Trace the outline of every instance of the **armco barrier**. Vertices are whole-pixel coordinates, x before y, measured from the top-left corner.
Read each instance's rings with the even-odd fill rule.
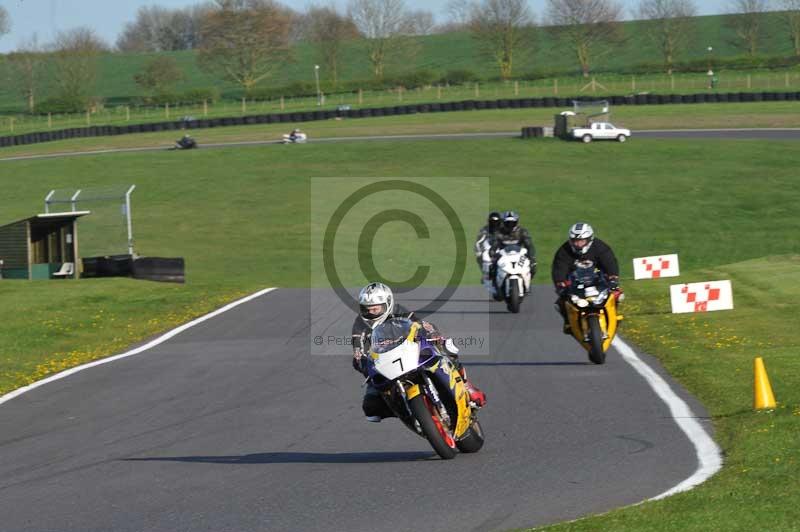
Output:
[[[126,277],[132,275],[132,267],[133,259],[131,255],[114,255],[110,256],[87,257],[82,258],[83,270],[80,277],[92,278],[99,277]]]
[[[0,137],[0,148],[75,138],[167,131],[186,128],[195,129],[243,125],[318,121],[344,117],[349,118],[400,115],[433,112],[442,112],[490,109],[517,109],[535,107],[571,107],[573,100],[592,100],[586,96],[572,98],[554,97],[444,102],[357,109],[335,110],[320,110],[304,112],[280,113],[195,120],[187,122],[181,120],[117,126],[91,126]],[[656,95],[652,94],[618,95],[603,97],[615,106],[677,104],[778,101],[800,101],[800,92],[762,92],[675,94]]]
[[[172,282],[185,283],[185,263],[183,258],[140,257],[134,260],[132,264],[132,274],[134,278],[138,279],[168,282]]]

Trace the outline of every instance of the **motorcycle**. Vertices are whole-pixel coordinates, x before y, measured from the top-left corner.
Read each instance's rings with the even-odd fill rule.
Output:
[[[570,275],[565,304],[565,308],[573,336],[588,352],[590,361],[596,364],[604,364],[606,357],[606,353],[616,333],[619,323],[624,317],[618,313],[618,301],[622,296],[620,291],[611,291],[605,276],[600,270],[596,269],[591,261],[581,261]]]
[[[189,136],[185,136],[177,141],[176,139],[174,146],[169,149],[172,150],[182,150],[193,149],[197,148],[197,144],[195,140]]]
[[[528,255],[528,251],[525,247],[517,245],[509,245],[499,251],[496,263],[496,270],[493,296],[497,301],[505,300],[508,310],[513,313],[518,313],[522,300],[530,291],[530,286],[532,278],[532,263]]]
[[[452,361],[426,336],[420,324],[404,318],[389,318],[372,332],[370,354],[366,359],[367,379],[380,393],[386,403],[398,418],[413,432],[427,440],[438,455],[443,459],[453,459],[458,451],[465,453],[474,453],[482,448],[484,441],[483,431],[477,419],[477,407],[470,403],[469,396],[462,378]]]
[[[283,144],[289,144],[296,143],[294,144],[303,143],[307,143],[307,134],[300,132],[293,132],[290,134],[286,134],[282,135],[282,140]]]

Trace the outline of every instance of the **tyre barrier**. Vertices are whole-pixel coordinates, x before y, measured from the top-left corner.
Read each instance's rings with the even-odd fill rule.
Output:
[[[183,258],[140,257],[132,261],[131,273],[134,279],[138,279],[165,282],[170,282],[185,283],[185,262]]]
[[[521,138],[523,139],[536,138],[540,138],[544,137],[544,127],[523,127],[521,131]]]
[[[132,275],[132,269],[133,259],[131,255],[113,255],[109,256],[88,257],[82,258],[83,268],[81,274],[81,278],[114,277],[127,277]]]

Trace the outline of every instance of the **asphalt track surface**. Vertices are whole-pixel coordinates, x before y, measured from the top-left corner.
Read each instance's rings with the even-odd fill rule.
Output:
[[[507,312],[503,303],[491,302],[480,287],[461,287],[430,319],[463,344],[474,343],[462,355],[472,379],[486,391],[490,402],[480,415],[487,441],[481,452],[441,462],[427,443],[393,419],[377,424],[365,422],[360,408],[362,379],[350,368],[349,349],[335,340],[349,336],[353,316],[334,295],[324,290],[276,289],[183,332],[146,352],[81,371],[24,393],[0,406],[0,528],[4,531],[290,531],[503,530],[562,521],[631,504],[659,495],[689,477],[698,466],[695,449],[645,381],[612,349],[604,366],[592,365],[575,341],[561,333],[550,288],[536,286],[517,316]],[[689,405],[708,431],[703,408],[668,377],[651,358],[641,355]],[[411,309],[429,302],[434,292],[421,290],[399,297]]]
[[[642,130],[634,131],[631,139],[642,138],[671,138],[749,140],[800,140],[800,128],[760,128],[758,129],[684,129],[662,130]],[[318,138],[309,140],[307,144],[323,143],[375,141],[442,140],[482,139],[505,138],[519,138],[519,132],[497,132],[493,133],[432,134],[418,135],[394,135]],[[161,146],[80,151],[76,152],[62,152],[49,154],[3,157],[0,150],[0,162],[5,161],[44,159],[113,153],[123,153],[165,151],[170,148]],[[199,149],[273,145],[284,144],[278,140],[265,140],[228,143],[199,143]]]

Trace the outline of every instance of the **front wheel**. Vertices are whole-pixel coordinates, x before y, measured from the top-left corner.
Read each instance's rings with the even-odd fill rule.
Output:
[[[603,349],[603,334],[600,325],[598,315],[591,315],[587,317],[590,331],[590,346],[589,357],[591,361],[596,364],[603,364],[605,361],[605,353]]]
[[[583,134],[582,141],[584,143],[588,143],[592,142],[592,136],[589,134],[585,134],[584,136]]]
[[[519,313],[520,309],[521,299],[521,295],[519,286],[519,282],[515,279],[509,281],[511,284],[510,289],[510,293],[508,294],[507,307],[510,312],[515,313]]]
[[[618,142],[622,143],[626,142],[627,138],[624,134],[620,134],[617,138]]]
[[[449,431],[442,423],[430,402],[424,394],[420,394],[409,401],[409,406],[413,415],[420,424],[423,433],[435,451],[441,458],[446,460],[454,458],[456,454],[456,443]]]

